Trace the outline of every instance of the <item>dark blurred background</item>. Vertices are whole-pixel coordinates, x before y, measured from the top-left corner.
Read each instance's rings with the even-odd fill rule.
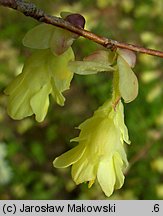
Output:
[[[97,183],[89,190],[86,183],[76,187],[71,178],[70,168],[64,169],[55,169],[52,164],[55,157],[73,147],[69,140],[79,134],[75,127],[92,115],[95,110],[108,98],[111,96],[111,82],[112,78],[109,73],[103,73],[98,75],[80,76],[75,75],[71,85],[71,89],[65,92],[66,99],[66,103],[64,107],[60,107],[54,103],[52,97],[48,114],[44,122],[40,124],[36,122],[33,117],[27,118],[21,121],[14,121],[6,114],[6,96],[2,93],[8,83],[22,70],[23,63],[32,51],[22,45],[22,39],[27,31],[38,24],[38,22],[11,9],[0,7],[0,124],[0,199],[107,199]],[[146,55],[139,54],[137,60],[137,64],[134,70],[139,80],[139,95],[136,100],[129,104],[125,105],[126,122],[132,144],[126,148],[130,165],[129,169],[126,173],[126,177],[124,187],[113,194],[110,199],[163,199],[163,59]],[[163,0],[93,0],[74,1],[72,0],[46,0],[48,1],[32,0],[38,6],[50,14],[57,15],[62,11],[67,11],[80,13],[87,19],[86,29],[90,30],[95,33],[117,40],[140,45],[151,48],[163,50]],[[95,50],[102,48],[91,41],[81,38],[75,42],[73,46],[77,59],[81,59]]]

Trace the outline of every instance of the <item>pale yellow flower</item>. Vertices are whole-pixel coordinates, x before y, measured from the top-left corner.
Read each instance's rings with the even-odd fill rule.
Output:
[[[91,187],[97,176],[97,179],[101,187],[104,192],[108,197],[112,194],[114,189],[118,189],[121,188],[124,182],[124,176],[123,172],[128,164],[124,147],[124,141],[129,144],[130,142],[128,138],[128,131],[124,122],[123,105],[120,100],[116,107],[116,108],[112,106],[111,102],[107,102],[96,111],[93,116],[80,125],[79,128],[81,131],[78,137],[72,140],[80,143],[78,145],[69,151],[56,158],[53,163],[56,168],[64,168],[72,165],[72,177],[75,183],[79,184],[83,182],[89,182],[89,187]]]
[[[33,53],[27,60],[24,65],[22,73],[17,76],[9,85],[5,90],[5,94],[8,95],[8,103],[7,107],[8,113],[13,119],[19,120],[31,115],[35,114],[36,120],[39,122],[43,121],[47,113],[49,105],[49,96],[51,93],[57,103],[63,107],[65,99],[61,92],[69,89],[70,83],[73,77],[73,73],[69,70],[67,66],[69,61],[74,60],[74,54],[71,47],[61,55],[55,56],[51,53],[50,49],[40,50]]]

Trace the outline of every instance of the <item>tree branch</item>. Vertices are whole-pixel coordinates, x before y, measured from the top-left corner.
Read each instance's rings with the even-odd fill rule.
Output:
[[[134,51],[151,55],[156,56],[163,58],[163,52],[161,51],[150,49],[135,45],[121,42],[104,37],[99,36],[91,32],[75,26],[59,17],[51,16],[47,14],[42,10],[38,8],[37,8],[35,4],[31,3],[24,2],[24,0],[0,0],[0,5],[12,8],[22,13],[27,16],[29,16],[39,21],[39,22],[43,22],[49,24],[62,28],[75,33],[103,46],[108,49],[115,48],[122,48]]]

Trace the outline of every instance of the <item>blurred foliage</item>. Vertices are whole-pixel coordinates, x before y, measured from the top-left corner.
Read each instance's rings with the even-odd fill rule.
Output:
[[[60,170],[53,168],[52,163],[55,157],[71,148],[73,144],[68,141],[79,133],[74,128],[80,124],[83,120],[91,116],[94,110],[104,102],[111,94],[111,81],[112,77],[108,74],[104,74],[87,76],[75,76],[70,90],[65,93],[67,99],[65,107],[59,107],[51,99],[51,106],[45,121],[40,124],[35,122],[33,118],[27,118],[21,121],[15,121],[9,118],[6,112],[6,98],[3,93],[4,88],[13,78],[16,74],[20,73],[24,60],[31,52],[31,50],[23,47],[21,42],[24,35],[28,30],[38,23],[34,20],[24,16],[18,12],[11,9],[0,7],[0,91],[0,140],[5,146],[5,155],[3,159],[8,168],[0,162],[0,175],[2,179],[2,171],[10,172],[9,177],[6,182],[0,183],[0,199],[106,199],[97,183],[90,190],[85,183],[77,187],[71,180],[70,169],[66,169]],[[125,105],[126,121],[132,143],[127,149],[130,166],[126,173],[126,179],[123,188],[115,192],[109,199],[163,199],[163,193],[163,83],[163,59],[155,57],[139,54],[136,66],[134,70],[138,76],[140,88],[138,98],[132,103]],[[98,34],[118,40],[141,45],[152,48],[163,50],[163,12],[163,0],[95,0],[97,1],[89,0],[78,1],[70,0],[51,0],[45,1],[33,0],[33,2],[50,14],[58,15],[62,11],[68,11],[81,13],[87,20],[86,28]],[[90,54],[93,50],[100,49],[100,46],[81,37],[74,45],[75,54],[77,59],[81,59],[86,55]]]

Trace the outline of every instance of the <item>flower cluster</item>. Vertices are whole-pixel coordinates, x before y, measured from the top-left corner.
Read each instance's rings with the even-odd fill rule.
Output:
[[[135,99],[138,93],[138,84],[137,79],[131,68],[135,65],[136,57],[134,53],[126,50],[119,50],[116,52],[111,52],[100,50],[87,57],[82,61],[73,61],[69,63],[70,70],[74,73],[82,75],[95,74],[99,72],[113,72],[113,93],[112,100],[107,102],[94,113],[94,115],[79,126],[80,132],[79,137],[71,140],[79,143],[77,146],[65,153],[55,159],[53,163],[54,167],[59,168],[64,168],[72,165],[72,169],[71,171],[73,180],[77,184],[84,182],[88,182],[88,187],[92,186],[96,178],[105,194],[109,197],[113,193],[114,189],[118,189],[121,188],[124,182],[124,171],[128,165],[127,157],[126,156],[124,143],[130,144],[127,127],[124,122],[124,110],[123,105],[120,99],[122,97],[126,103],[130,102]]]
[[[59,168],[64,168],[72,165],[72,178],[77,185],[83,182],[88,182],[88,187],[91,187],[97,178],[100,185],[105,194],[109,197],[115,189],[121,188],[124,182],[124,172],[128,165],[125,149],[125,143],[130,144],[127,127],[124,122],[124,110],[121,98],[123,98],[126,104],[132,101],[138,96],[138,83],[137,78],[132,69],[135,65],[136,60],[136,56],[133,52],[122,49],[111,51],[99,50],[84,58],[83,61],[75,61],[75,57],[71,46],[74,40],[80,37],[75,34],[51,25],[41,24],[28,32],[22,41],[24,45],[37,50],[28,58],[24,65],[22,72],[10,83],[5,92],[8,97],[8,113],[14,119],[21,119],[34,114],[37,121],[39,122],[43,121],[47,113],[49,105],[49,95],[52,95],[57,104],[63,106],[65,99],[62,93],[69,88],[74,73],[81,75],[87,75],[105,72],[113,72],[113,92],[111,100],[106,101],[103,106],[96,110],[92,118],[88,119],[79,126],[80,132],[79,136],[71,140],[79,143],[76,147],[56,158],[53,163],[54,167]],[[67,21],[76,26],[84,29],[85,19],[79,14],[62,13],[61,16]]]
[[[57,103],[62,106],[64,105],[64,98],[62,92],[69,89],[70,83],[73,77],[73,73],[71,73],[67,66],[68,62],[74,59],[74,55],[72,49],[70,48],[60,56],[54,56],[49,49],[43,50],[39,50],[35,52],[29,57],[24,66],[22,73],[17,76],[9,85],[5,90],[5,94],[8,95],[8,112],[10,116],[14,119],[18,119],[19,120],[31,115],[35,114],[37,122],[43,121],[47,113],[49,105],[49,95],[51,94]]]
[[[81,131],[78,137],[72,140],[80,143],[74,148],[55,159],[53,163],[55,167],[60,168],[64,168],[72,165],[72,177],[76,184],[79,184],[83,182],[89,182],[89,188],[93,184],[97,176],[97,178],[99,183],[106,196],[110,196],[113,192],[113,190],[121,188],[124,182],[124,176],[123,172],[127,167],[128,164],[124,147],[124,141],[129,144],[128,132],[124,122],[123,105],[120,100],[115,109],[113,107],[111,102],[107,102],[94,113],[93,117],[92,117],[84,122],[78,127]]]
[[[64,106],[65,97],[61,93],[69,89],[71,81],[73,77],[73,73],[69,70],[68,66],[68,62],[74,60],[74,54],[71,46],[73,42],[78,36],[75,34],[59,28],[46,24],[42,24],[35,27],[26,34],[23,40],[23,44],[28,47],[32,48],[37,49],[26,61],[23,68],[22,73],[17,76],[9,85],[5,90],[5,94],[8,95],[8,108],[7,106],[8,114],[14,119],[19,120],[31,115],[35,114],[35,119],[39,122],[43,121],[47,113],[49,105],[49,96],[51,93],[57,104]],[[71,22],[77,23],[77,26],[84,27],[85,21],[81,15],[77,14],[62,13],[63,18],[67,19],[70,23]]]

